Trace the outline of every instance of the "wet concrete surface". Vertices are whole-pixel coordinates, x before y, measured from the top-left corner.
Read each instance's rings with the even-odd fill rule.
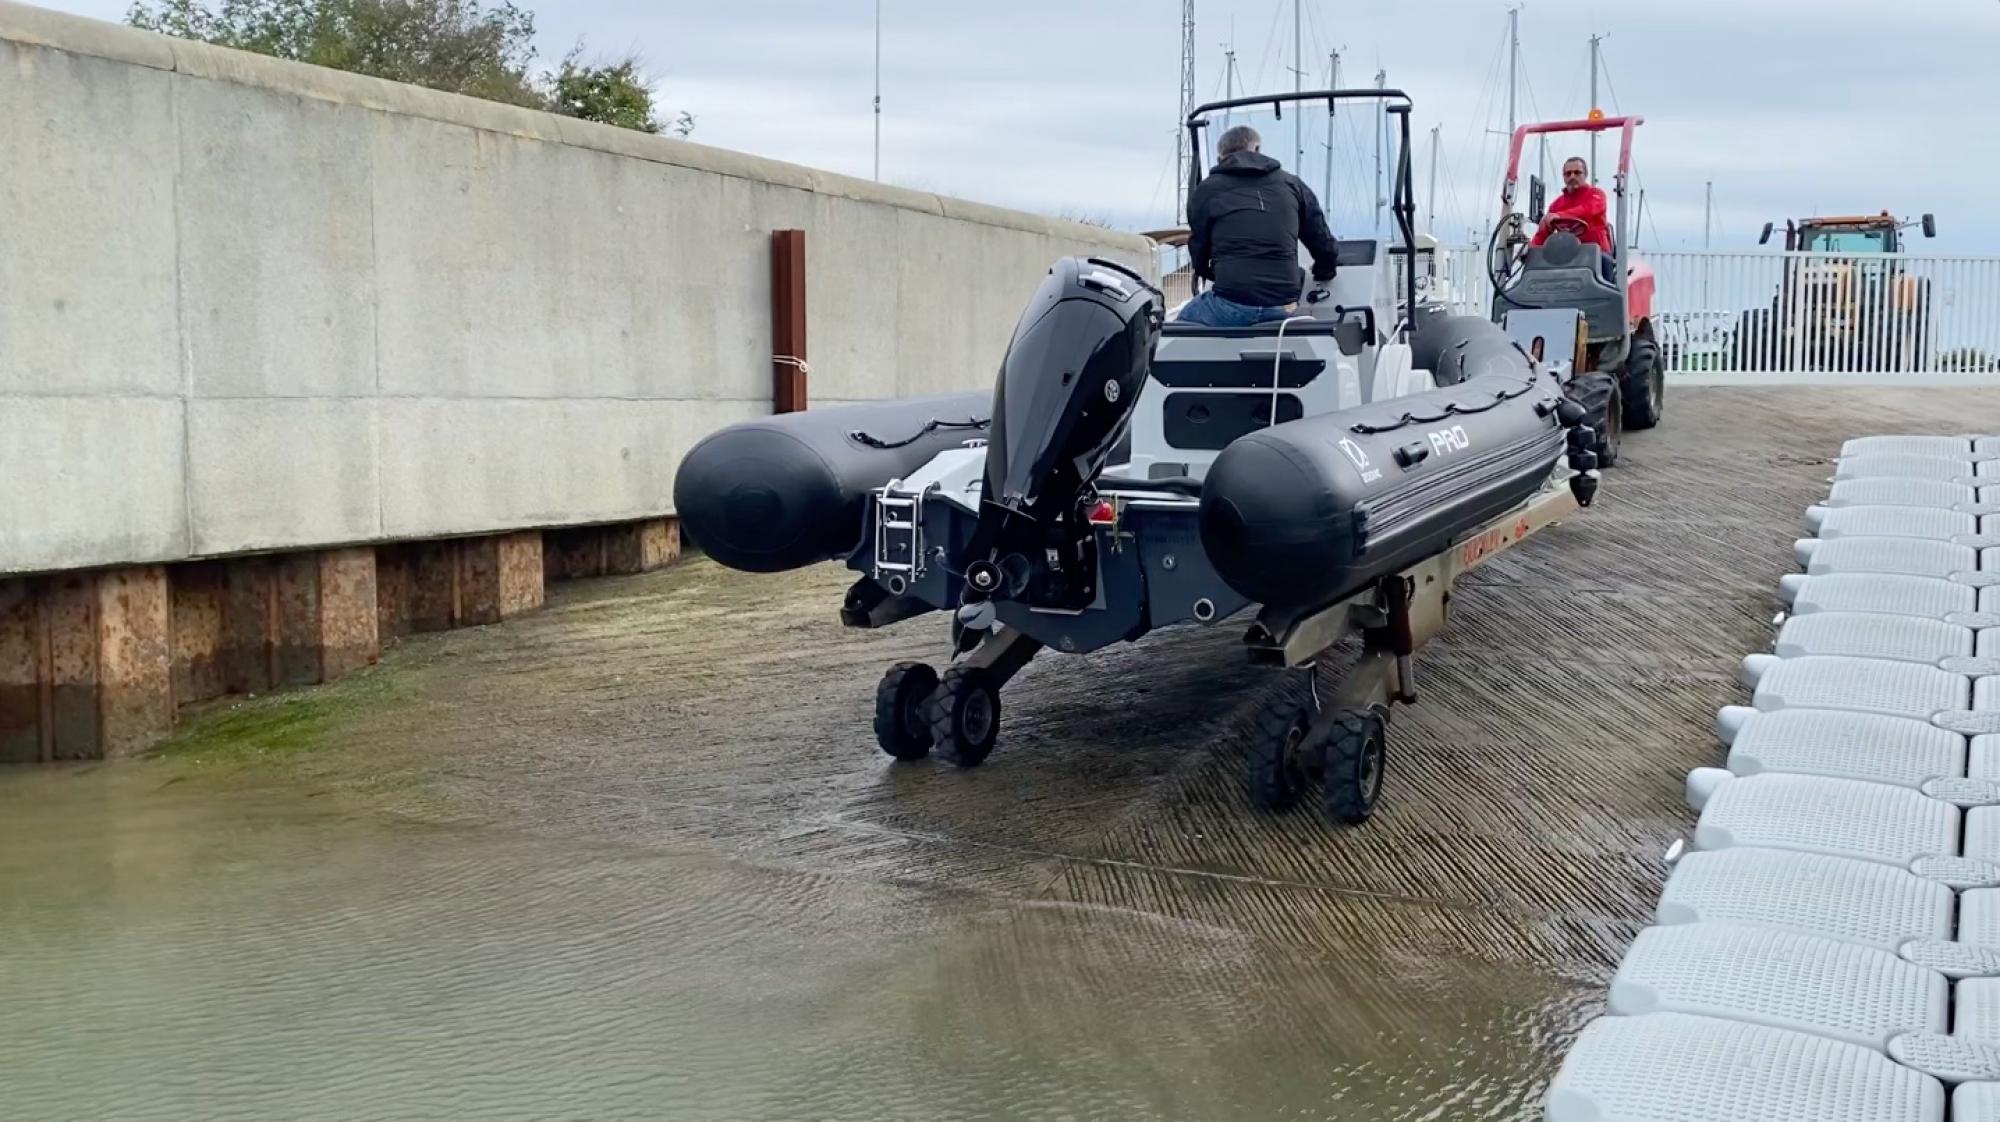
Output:
[[[876,634],[843,632],[832,618],[847,576],[833,565],[778,578],[732,574],[700,559],[663,573],[557,587],[541,615],[403,644],[373,674],[407,681],[310,753],[247,766],[176,758],[77,769],[0,771],[0,1035],[10,1042],[0,1113],[9,1118],[1075,1118],[1528,1119],[1573,1032],[1595,1013],[1617,953],[1651,914],[1665,845],[1690,822],[1679,796],[1686,769],[1716,760],[1712,711],[1739,698],[1736,659],[1768,642],[1775,581],[1844,436],[1993,428],[2000,391],[1678,389],[1663,430],[1630,436],[1597,506],[1467,577],[1445,636],[1419,657],[1423,701],[1393,719],[1385,800],[1367,827],[1336,828],[1308,810],[1267,817],[1245,807],[1241,757],[1249,720],[1286,680],[1241,658],[1241,620],[1079,658],[1047,654],[1007,687],[1001,746],[980,770],[893,763],[873,749],[868,712],[875,678],[890,661],[941,655],[943,623],[924,619]]]

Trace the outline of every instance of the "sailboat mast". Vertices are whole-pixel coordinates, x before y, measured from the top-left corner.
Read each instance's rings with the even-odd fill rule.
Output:
[[[1234,43],[1234,15],[1230,20],[1230,34],[1227,42],[1223,44],[1225,51],[1225,100],[1233,100],[1235,91],[1234,79],[1237,65]],[[1225,109],[1222,129],[1226,132],[1233,118],[1233,109]]]
[[[1516,99],[1519,48],[1518,25],[1519,6],[1508,9],[1509,29],[1508,130],[1510,139],[1518,125]]]
[[[1324,184],[1321,202],[1327,213],[1332,214],[1333,204],[1331,185],[1332,179],[1333,148],[1335,136],[1333,126],[1333,107],[1336,103],[1329,100],[1329,111],[1327,123],[1327,137],[1325,159]],[[1329,72],[1328,89],[1339,89],[1338,78],[1339,54],[1337,50],[1329,51]]]
[[[1429,183],[1426,230],[1435,233],[1436,227],[1436,205],[1437,175],[1440,144],[1440,136],[1441,126],[1433,126],[1431,133],[1431,151],[1429,173]]]
[[[1175,216],[1177,220],[1184,215],[1190,162],[1199,156],[1194,152],[1186,122],[1194,107],[1195,92],[1195,39],[1194,0],[1182,0],[1182,52],[1180,113],[1175,125],[1176,139],[1176,193]]]
[[[1375,230],[1380,232],[1382,220],[1382,210],[1386,201],[1383,192],[1383,174],[1384,140],[1387,128],[1386,103],[1378,98],[1377,103],[1375,170],[1376,175],[1375,198]],[[1386,88],[1386,69],[1379,69],[1376,78],[1376,89],[1381,90]]]
[[[1301,0],[1294,0],[1294,63],[1295,93],[1303,91]],[[1295,107],[1295,152],[1294,169],[1303,170],[1303,124],[1304,114]]]
[[[1598,101],[1601,35],[1592,35],[1589,40],[1590,48],[1590,104],[1589,109],[1595,110],[1600,106]],[[1593,131],[1590,135],[1590,173],[1593,184],[1598,180],[1598,134]]]

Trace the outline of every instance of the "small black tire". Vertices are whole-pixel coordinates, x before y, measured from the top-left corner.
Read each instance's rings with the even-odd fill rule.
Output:
[[[1358,825],[1370,818],[1379,799],[1386,763],[1386,721],[1381,713],[1365,709],[1351,709],[1331,714],[1323,749],[1325,760],[1322,799],[1324,812],[1337,824]]]
[[[1650,337],[1640,336],[1632,341],[1622,381],[1622,412],[1623,428],[1631,430],[1652,429],[1660,423],[1664,409],[1665,380],[1659,347]]]
[[[947,670],[930,702],[930,728],[935,755],[951,764],[965,768],[976,767],[986,759],[997,742],[1001,713],[998,685],[990,671],[977,667],[959,666]]]
[[[1597,435],[1595,450],[1599,468],[1608,468],[1616,465],[1622,440],[1622,396],[1617,378],[1605,371],[1586,371],[1575,375],[1564,392],[1586,410],[1582,424],[1588,425]]]
[[[1306,786],[1305,748],[1316,712],[1308,698],[1286,699],[1263,710],[1256,719],[1248,752],[1247,792],[1250,805],[1259,811],[1282,811],[1292,806]]]
[[[899,662],[890,667],[878,685],[875,701],[874,730],[877,742],[883,752],[900,761],[914,761],[926,758],[931,752],[933,738],[927,705],[940,682],[936,671],[927,664],[916,662]]]

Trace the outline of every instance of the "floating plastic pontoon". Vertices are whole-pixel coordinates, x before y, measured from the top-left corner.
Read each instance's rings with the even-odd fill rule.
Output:
[[[2000,547],[2000,437],[1893,435],[1852,439],[1842,448],[1828,498],[1805,514],[1809,537],[1794,546],[1802,572],[1781,579],[1781,611],[1770,649],[1742,660],[1746,699],[1719,712],[1716,730],[1728,751],[1721,767],[1696,768],[1686,786],[1698,818],[1690,838],[1669,850],[1672,867],[1651,926],[1632,943],[1610,987],[1606,1015],[1583,1029],[1544,1104],[1550,1122],[1701,1122],[1750,1119],[2000,1122]]]

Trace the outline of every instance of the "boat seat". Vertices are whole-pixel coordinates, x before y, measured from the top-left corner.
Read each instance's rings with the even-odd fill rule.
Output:
[[[1353,309],[1337,318],[1314,318],[1309,321],[1297,321],[1287,324],[1280,319],[1247,326],[1221,327],[1171,320],[1161,325],[1162,340],[1180,338],[1219,339],[1275,339],[1282,333],[1286,339],[1317,336],[1333,336],[1341,352],[1350,357],[1360,354],[1368,340],[1368,327],[1373,318],[1372,313],[1364,316],[1365,309]],[[1314,314],[1301,310],[1298,314]],[[1163,360],[1156,357],[1156,364]]]
[[[1100,476],[1096,482],[1097,488],[1101,491],[1134,492],[1161,492],[1189,498],[1200,498],[1202,491],[1201,479],[1185,476],[1180,476],[1145,479],[1126,477]]]

